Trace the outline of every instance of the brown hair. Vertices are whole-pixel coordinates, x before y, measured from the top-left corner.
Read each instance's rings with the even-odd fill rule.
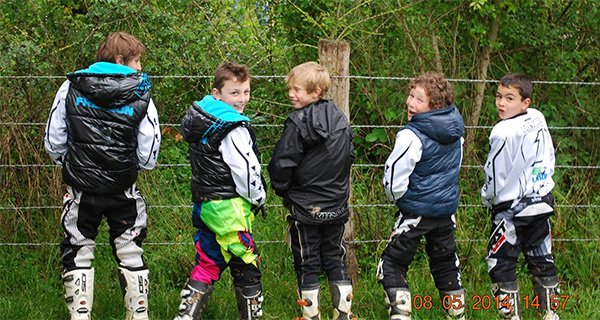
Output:
[[[417,86],[421,86],[430,99],[430,108],[433,110],[450,106],[454,100],[454,96],[452,87],[448,81],[443,78],[441,74],[432,72],[425,72],[410,82],[410,89],[414,89]]]
[[[500,81],[500,85],[507,87],[517,88],[521,97],[522,101],[528,98],[531,98],[532,94],[532,84],[530,79],[526,75],[519,73],[510,73],[502,77]]]
[[[213,86],[215,88],[220,92],[224,85],[224,82],[230,80],[236,80],[240,82],[244,82],[251,79],[251,76],[248,69],[246,65],[240,64],[233,62],[221,62],[218,66],[215,75]]]
[[[130,60],[146,52],[146,48],[142,42],[132,35],[122,32],[116,32],[109,34],[100,45],[96,53],[96,62],[107,62],[116,63],[117,56],[121,56],[124,64],[128,64]]]
[[[308,93],[312,93],[318,88],[322,89],[321,95],[324,95],[330,87],[330,77],[328,71],[321,65],[315,62],[306,62],[295,67],[290,71],[286,77],[286,83],[290,86],[296,84],[301,85],[306,88]]]

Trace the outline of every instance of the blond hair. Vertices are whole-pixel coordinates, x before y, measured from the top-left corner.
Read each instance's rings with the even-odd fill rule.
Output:
[[[288,86],[299,85],[304,87],[308,93],[312,93],[318,88],[322,89],[321,95],[323,95],[329,90],[331,83],[329,73],[324,67],[317,63],[311,61],[299,65],[293,68],[288,74],[285,79]]]

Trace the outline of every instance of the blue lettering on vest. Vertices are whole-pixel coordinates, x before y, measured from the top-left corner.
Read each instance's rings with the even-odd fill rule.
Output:
[[[134,112],[134,108],[126,105],[119,108],[110,109],[108,108],[102,108],[97,106],[92,102],[86,98],[84,97],[77,97],[76,100],[76,106],[81,106],[99,109],[103,110],[120,114],[124,114],[129,116],[133,116]]]

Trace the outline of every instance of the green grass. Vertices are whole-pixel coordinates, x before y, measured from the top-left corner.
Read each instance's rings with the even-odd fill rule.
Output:
[[[34,209],[0,210],[0,319],[65,319],[67,314],[60,277],[62,269],[58,244],[61,240],[60,209]],[[152,319],[173,319],[180,301],[179,293],[193,266],[195,250],[191,243],[195,232],[190,221],[191,205],[189,185],[190,167],[159,167],[140,176],[139,185],[149,204],[149,231],[145,247],[145,257],[151,272],[150,312]],[[301,315],[297,302],[296,283],[291,252],[284,242],[287,223],[279,199],[270,191],[267,198],[268,218],[256,217],[254,233],[261,255],[265,301],[263,305],[264,319],[290,319]],[[356,206],[354,219],[356,247],[360,279],[354,286],[353,312],[361,319],[387,319],[383,291],[375,276],[377,263],[386,243],[388,237],[393,223],[394,208],[389,206]],[[600,309],[596,306],[600,293],[600,242],[596,240],[554,241],[554,249],[562,293],[569,296],[564,310],[560,310],[561,319],[600,319]],[[463,284],[467,291],[467,304],[471,309],[477,301],[490,296],[490,285],[485,258],[486,242],[490,227],[490,217],[482,207],[465,205],[457,211],[457,237]],[[65,188],[60,181],[60,170],[52,168],[22,168],[0,172],[8,193],[2,194],[2,207],[58,206]],[[98,245],[95,252],[95,296],[93,312],[94,319],[123,319],[125,314],[117,274],[117,266],[108,245]],[[553,218],[553,234],[556,239],[600,239],[599,211],[597,207],[570,208],[561,206]],[[440,300],[429,270],[427,257],[421,247],[407,273],[412,296],[432,300],[431,309],[413,307],[413,319],[444,319]],[[566,181],[558,177],[555,192],[557,204],[598,204],[600,199],[596,192],[598,180],[575,173]],[[381,185],[381,168],[355,167],[352,172],[353,186],[352,204],[360,205],[387,204]],[[231,278],[227,270],[216,285],[203,319],[236,319],[237,312]],[[482,178],[481,169],[467,168],[461,174],[461,204],[479,204],[478,193]],[[176,143],[172,135],[164,135],[160,161],[164,163],[187,163],[187,148],[183,142]],[[323,319],[331,319],[332,309],[326,277],[322,277],[321,307]],[[518,274],[522,297],[533,294],[527,268],[521,263]],[[479,310],[467,310],[468,319],[495,319],[495,311],[480,303]],[[107,224],[102,223],[97,243],[108,243]],[[524,310],[524,319],[536,319],[535,311]],[[40,157],[28,161],[41,164],[48,159]],[[4,245],[8,243],[31,243],[35,245]],[[264,154],[262,162],[268,162],[269,154]]]
[[[0,319],[60,319],[65,319],[66,311],[62,296],[60,253],[57,245],[41,246],[0,246]],[[164,245],[145,245],[145,257],[151,271],[151,295],[149,300],[152,319],[170,319],[176,314],[179,301],[179,292],[193,265],[194,248],[191,241],[194,231],[190,226],[183,226],[179,229],[171,229],[163,225],[174,215],[188,217],[190,210],[155,209],[150,212],[151,227],[147,242],[176,242],[184,244]],[[600,260],[597,243],[561,242],[557,246],[556,254],[563,293],[570,296],[564,309],[560,311],[562,319],[600,319],[600,311],[595,306],[599,292],[597,272]],[[296,283],[291,255],[285,243],[280,242],[258,243],[261,253],[265,301],[263,307],[265,314],[264,319],[290,319],[301,314],[296,302]],[[357,254],[359,259],[360,281],[355,284],[353,310],[360,319],[385,319],[387,315],[384,305],[383,292],[375,277],[375,267],[385,243],[367,242],[357,244]],[[124,310],[118,282],[117,267],[108,245],[98,245],[95,252],[96,258],[94,263],[96,270],[94,311],[94,319],[124,319]],[[463,283],[467,291],[467,303],[471,308],[481,297],[490,296],[484,253],[486,244],[479,242],[459,242],[459,255],[462,259]],[[421,247],[410,268],[408,276],[413,297],[418,296],[432,301],[431,309],[413,308],[413,319],[443,319],[443,314],[438,294],[429,271],[427,258]],[[236,319],[237,315],[231,277],[226,270],[217,285],[202,319]],[[285,226],[282,210],[271,209],[267,219],[258,216],[255,225],[257,241],[279,241],[284,239]],[[326,278],[322,277],[322,309],[323,319],[331,319],[332,310]],[[518,273],[522,296],[533,294],[525,266],[521,264]],[[469,319],[491,319],[496,313],[479,303],[481,310],[467,310]],[[104,244],[107,240],[106,225],[104,222],[97,242]],[[534,310],[524,310],[524,319],[536,319]],[[60,237],[60,231],[56,229],[56,240]],[[466,251],[470,249],[470,257],[465,257]],[[463,239],[460,231],[456,238]],[[387,222],[391,225],[391,216]]]

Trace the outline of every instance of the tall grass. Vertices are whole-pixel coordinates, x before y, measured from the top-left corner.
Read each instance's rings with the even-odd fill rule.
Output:
[[[0,319],[64,319],[66,314],[62,294],[60,253],[57,244],[62,238],[58,220],[60,209],[1,210],[0,283]],[[176,314],[179,301],[179,292],[194,263],[193,228],[190,221],[191,207],[189,184],[190,167],[184,166],[161,166],[140,176],[139,185],[150,206],[149,213],[149,232],[145,249],[145,257],[151,271],[150,311],[153,319],[170,319]],[[301,314],[296,302],[296,282],[291,254],[284,241],[286,229],[285,213],[274,194],[268,193],[268,217],[259,216],[255,221],[255,237],[261,253],[265,300],[264,305],[265,319],[288,319]],[[386,319],[383,293],[375,275],[375,269],[393,223],[394,207],[360,206],[355,208],[356,243],[360,280],[355,285],[353,310],[360,319]],[[595,319],[600,317],[596,304],[599,288],[600,252],[597,241],[554,241],[554,248],[562,292],[569,297],[564,310],[559,310],[563,319]],[[458,254],[461,259],[462,277],[467,293],[467,304],[471,307],[481,298],[490,294],[485,258],[487,236],[490,226],[488,213],[480,206],[463,206],[457,213]],[[23,190],[22,194],[3,194],[2,206],[24,206],[36,204],[59,206],[62,192],[58,167],[6,169],[3,174],[3,190]],[[108,242],[107,226],[104,222],[97,240],[94,315],[95,319],[122,319],[124,314],[116,267]],[[410,268],[408,276],[413,297],[431,298],[431,309],[413,308],[413,319],[439,319],[443,317],[440,300],[429,271],[427,257],[421,247]],[[600,233],[596,221],[598,208],[567,208],[559,208],[553,218],[555,238],[597,238]],[[380,186],[381,173],[378,167],[355,167],[352,172],[353,178],[354,204],[387,203]],[[204,318],[209,319],[232,319],[237,317],[231,277],[226,271],[217,284]],[[598,203],[598,196],[594,196],[587,176],[573,175],[568,189],[560,185],[556,191],[558,204],[581,203]],[[39,137],[39,128],[16,128],[6,137],[18,151],[29,155],[30,159],[17,159],[34,163],[47,162],[38,155],[31,155],[33,136]],[[165,132],[161,163],[183,163],[188,160],[185,143],[175,140],[175,133]],[[476,204],[481,175],[477,168],[464,168],[463,172],[461,204]],[[324,319],[331,319],[332,310],[326,278],[322,277],[322,310]],[[528,273],[522,262],[518,272],[522,297],[533,294]],[[495,313],[479,303],[480,310],[467,310],[470,319],[487,319],[495,317]],[[524,310],[524,319],[535,319],[535,311]],[[18,134],[22,134],[21,144],[13,141]],[[5,245],[12,242],[32,244],[28,245]],[[30,136],[22,130],[33,130]]]
[[[0,220],[0,319],[64,319],[66,315],[60,278],[62,269],[58,244],[63,236],[59,221],[61,201],[64,190],[59,167],[25,167],[12,165],[51,164],[42,144],[44,128],[38,125],[1,125],[0,130]],[[570,298],[560,312],[562,319],[600,319],[597,302],[600,291],[600,227],[598,223],[600,196],[597,192],[600,182],[598,169],[557,168],[555,194],[557,206],[556,215],[552,217],[555,253],[562,292]],[[138,184],[149,203],[149,232],[145,247],[145,258],[151,270],[150,310],[153,319],[171,319],[177,312],[180,291],[194,264],[193,229],[191,225],[191,196],[189,185],[191,171],[189,166],[160,166],[139,176]],[[381,187],[382,172],[379,166],[357,166],[352,169],[353,193],[352,202],[355,206],[356,253],[360,279],[355,285],[353,310],[360,319],[383,319],[387,317],[382,290],[375,276],[376,265],[393,225],[394,206],[362,206],[388,203]],[[467,290],[467,306],[473,307],[478,298],[490,297],[490,286],[485,259],[486,242],[491,224],[489,214],[479,205],[479,191],[483,178],[480,166],[487,152],[487,130],[476,129],[477,138],[472,153],[465,156],[460,182],[461,192],[456,235],[464,285]],[[285,243],[286,215],[277,197],[268,192],[268,217],[256,217],[254,228],[261,255],[265,300],[264,305],[265,319],[288,319],[301,314],[296,302],[296,282],[291,254]],[[108,245],[107,225],[103,223],[97,241],[94,319],[122,319],[125,313],[118,283],[117,267]],[[17,84],[19,89],[9,86],[0,87],[0,119],[4,122],[44,122],[54,91],[59,83],[50,83],[36,90],[50,94],[30,93],[27,84]],[[557,146],[557,165],[599,165],[597,130],[556,130],[551,132]],[[412,296],[432,299],[431,309],[413,308],[414,319],[443,319],[440,300],[429,271],[427,255],[420,248],[408,273]],[[226,271],[218,283],[205,314],[205,319],[231,319],[237,316],[231,277]],[[397,129],[385,129],[386,140],[370,144],[364,140],[370,129],[356,128],[357,163],[382,164],[389,152]],[[257,89],[253,109],[249,110],[256,124],[282,123],[288,108],[279,104],[267,92]],[[178,127],[164,126],[159,163],[172,165],[189,163],[186,143],[177,139]],[[281,132],[281,127],[257,127],[262,163],[268,163],[271,151]],[[161,104],[161,122],[177,124],[186,105],[177,105],[170,112],[165,104]],[[533,294],[528,273],[522,261],[518,271],[522,297]],[[324,319],[331,319],[332,310],[326,279],[322,277],[322,310]],[[480,310],[467,310],[469,319],[495,318],[495,312],[480,304]],[[28,99],[37,94],[36,108],[9,108],[12,99]],[[369,123],[368,114],[361,114],[358,107],[350,117],[360,124]],[[535,311],[524,310],[524,319],[535,319]]]

